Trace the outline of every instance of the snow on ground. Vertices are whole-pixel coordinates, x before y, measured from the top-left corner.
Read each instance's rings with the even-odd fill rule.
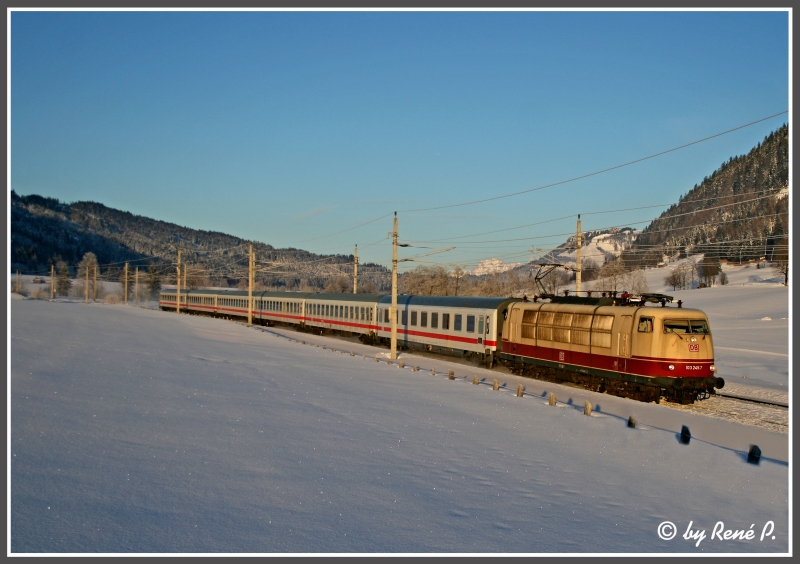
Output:
[[[372,360],[386,350],[284,330],[249,328],[239,323],[126,306],[10,299],[10,509],[10,552],[257,553],[531,553],[788,552],[788,444],[786,435],[623,399],[406,354],[404,368]],[[710,539],[717,521],[727,529],[754,529],[753,540]],[[760,465],[746,464],[746,450],[753,441],[765,452]],[[500,391],[472,383],[472,376],[504,383]],[[678,433],[685,423],[694,435],[689,445],[679,444]],[[707,536],[699,542],[682,538],[689,525]],[[670,532],[667,520],[677,526],[677,537],[664,541],[659,536]],[[585,398],[596,406],[591,418],[582,413]],[[515,385],[525,382],[528,396],[514,397]],[[547,406],[547,393],[557,394],[559,406]],[[626,428],[628,414],[640,421],[636,429]],[[772,520],[775,530],[761,538],[765,525]],[[452,382],[444,375],[451,367],[459,377]]]

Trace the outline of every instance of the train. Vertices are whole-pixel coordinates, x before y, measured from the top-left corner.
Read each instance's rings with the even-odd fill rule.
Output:
[[[460,357],[490,368],[503,364],[513,373],[549,381],[576,384],[595,391],[646,402],[670,401],[687,405],[709,397],[724,386],[724,379],[716,375],[712,334],[707,316],[701,310],[682,307],[682,302],[664,294],[631,295],[605,291],[601,296],[549,296],[547,300],[538,298],[398,295],[397,300],[397,349]],[[356,337],[366,344],[389,346],[391,335],[390,308],[392,295],[253,291],[252,324],[268,326],[289,326],[299,331]],[[233,319],[249,317],[249,292],[240,290],[181,290],[179,306],[175,288],[160,291],[159,304],[160,309]]]

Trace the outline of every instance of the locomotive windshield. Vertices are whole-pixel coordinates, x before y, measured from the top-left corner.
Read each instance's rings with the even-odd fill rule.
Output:
[[[684,334],[688,333],[699,334],[709,334],[708,324],[707,324],[706,320],[700,320],[694,319],[690,320],[686,319],[664,319],[664,333],[673,333]]]

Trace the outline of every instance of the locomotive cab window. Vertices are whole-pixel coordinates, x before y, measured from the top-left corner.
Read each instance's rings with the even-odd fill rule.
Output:
[[[653,328],[654,322],[653,318],[648,318],[644,317],[640,319],[638,325],[638,332],[651,333],[653,332]]]
[[[680,320],[674,319],[665,319],[663,323],[664,325],[664,332],[669,333],[686,334],[689,330],[689,324],[688,320],[684,319]]]

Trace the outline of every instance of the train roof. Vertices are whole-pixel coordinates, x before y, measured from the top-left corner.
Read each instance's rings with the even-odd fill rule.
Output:
[[[505,302],[518,300],[517,298],[497,297],[457,296],[421,296],[402,294],[397,297],[398,307],[403,306],[427,306],[450,307],[481,309],[496,309]],[[380,300],[381,305],[391,305],[391,296],[389,295]]]
[[[347,293],[294,292],[262,291],[253,291],[253,297],[262,299],[291,300],[303,299],[312,300],[349,301],[363,303],[374,303],[379,301],[387,295],[383,294],[375,294],[361,293],[357,294]],[[247,290],[210,289],[201,289],[199,290],[181,290],[181,295],[214,295],[224,297],[248,297],[249,294]],[[176,293],[174,288],[162,289],[162,293]]]
[[[312,293],[305,298],[308,300],[316,300],[345,301],[374,303],[379,302],[387,295],[383,294],[377,294],[361,293],[357,294],[349,293]]]
[[[399,294],[398,299],[398,307],[405,306],[427,306],[450,307],[481,309],[497,309],[501,304],[511,301],[519,301],[520,298],[496,297],[460,296],[421,296],[405,294]],[[310,301],[331,301],[363,303],[378,303],[382,305],[391,305],[391,294],[368,294],[304,292],[290,292],[260,291],[252,293],[253,297],[259,299],[269,298],[274,299],[304,299]],[[223,297],[248,297],[248,290],[207,289],[205,290],[182,290],[181,295],[217,295]],[[175,288],[162,289],[162,292],[175,293]]]
[[[247,290],[208,289],[192,290],[181,289],[181,295],[216,295],[226,297],[248,297],[249,294]],[[308,292],[285,292],[263,291],[252,291],[253,298],[295,299],[303,299],[312,294]],[[175,288],[162,289],[161,293],[175,293]]]

